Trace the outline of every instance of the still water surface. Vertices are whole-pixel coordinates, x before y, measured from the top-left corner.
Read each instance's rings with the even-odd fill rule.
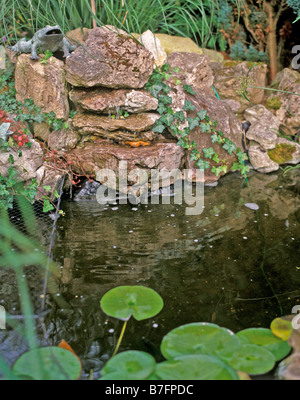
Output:
[[[221,179],[218,187],[205,187],[205,209],[201,215],[186,217],[184,205],[101,205],[93,201],[72,202],[64,201],[62,207],[67,217],[59,219],[54,254],[54,258],[59,267],[58,284],[60,291],[53,296],[59,299],[59,303],[50,302],[50,314],[45,318],[50,341],[56,344],[62,339],[67,340],[81,358],[86,372],[93,368],[96,378],[103,365],[110,356],[119,336],[122,323],[106,316],[100,309],[100,299],[111,288],[121,285],[144,285],[157,291],[164,300],[165,306],[161,313],[152,319],[140,322],[130,321],[120,350],[134,349],[148,351],[160,360],[159,347],[163,336],[172,329],[182,324],[205,321],[212,322],[236,331],[250,327],[268,327],[273,318],[282,314],[290,314],[293,306],[300,303],[300,261],[299,257],[300,233],[300,171],[295,170],[283,177],[282,172],[266,175],[253,172],[249,175],[250,190],[235,173]],[[258,210],[249,209],[244,203],[254,203],[260,206]]]

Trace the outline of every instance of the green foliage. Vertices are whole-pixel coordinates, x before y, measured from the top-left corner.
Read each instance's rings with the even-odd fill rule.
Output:
[[[241,150],[236,148],[235,144],[225,137],[223,133],[217,129],[217,121],[211,121],[206,110],[199,110],[194,117],[189,117],[185,118],[184,112],[194,111],[195,107],[191,101],[185,100],[183,110],[174,112],[172,108],[172,97],[167,95],[171,89],[171,81],[174,81],[174,75],[180,72],[178,68],[171,70],[170,65],[166,64],[160,69],[156,68],[148,82],[146,88],[152,96],[158,99],[158,111],[161,116],[156,122],[152,130],[157,133],[162,133],[168,128],[178,140],[178,145],[188,151],[191,161],[194,161],[199,168],[205,170],[210,169],[218,177],[222,172],[227,173],[227,166],[223,164],[218,166],[211,166],[207,160],[211,160],[218,164],[221,162],[219,156],[212,147],[206,149],[202,149],[203,156],[206,160],[201,159],[201,153],[195,141],[191,142],[189,134],[195,127],[200,127],[202,133],[207,133],[211,135],[212,144],[217,143],[226,151],[230,154],[236,153],[237,161],[232,169],[241,171],[245,177],[250,168],[244,163],[247,158],[246,154],[242,153]],[[191,95],[195,94],[194,90],[188,85],[182,85],[184,91]],[[181,127],[185,122],[189,126]]]
[[[60,25],[64,33],[80,27],[92,28],[93,18],[98,26],[107,25],[113,25],[120,29],[124,29],[129,33],[134,32],[141,33],[149,29],[153,32],[159,32],[182,36],[191,37],[203,47],[209,46],[214,47],[221,36],[217,31],[218,25],[216,15],[219,4],[219,0],[190,0],[186,1],[180,0],[173,1],[167,0],[131,0],[117,1],[95,0],[96,15],[93,15],[90,0],[50,0],[46,1],[38,0],[15,0],[2,0],[0,15],[1,22],[0,29],[0,37],[6,36],[11,41],[15,41],[22,36],[22,32],[27,32],[29,39],[39,29],[43,28],[47,25]]]
[[[252,328],[241,331],[236,334],[229,330],[212,323],[191,323],[174,329],[164,336],[161,345],[161,352],[166,360],[158,363],[147,353],[136,351],[126,351],[111,358],[101,372],[102,376],[101,380],[115,380],[119,379],[128,380],[136,379],[143,380],[193,380],[239,380],[241,372],[246,374],[255,375],[265,374],[273,369],[276,362],[287,356],[291,348],[287,341],[275,336],[270,329],[258,328]],[[113,307],[121,302],[121,311],[123,302],[120,298],[121,293],[128,291],[127,287],[120,287],[112,290],[120,289],[116,300],[112,293],[110,298],[106,297],[106,306]],[[278,323],[272,323],[274,332],[278,332]],[[148,306],[152,306],[152,301],[148,298]],[[137,287],[133,287],[133,293],[137,291]],[[146,300],[142,306],[146,308]]]
[[[144,352],[138,351],[126,351],[121,353],[110,359],[102,370],[102,376],[101,380],[145,380],[149,378],[154,372],[156,367],[156,362],[154,358],[149,354]]]
[[[300,4],[299,0],[287,0],[287,5],[292,8],[294,12],[300,16]]]
[[[53,56],[53,53],[51,51],[47,50],[46,50],[45,54],[40,62],[42,64],[48,64],[48,60]]]
[[[123,286],[112,289],[104,295],[101,301],[101,309],[108,315],[123,320],[129,320],[132,315],[138,321],[150,318],[158,314],[163,307],[163,300],[155,291],[149,288],[141,286]]]
[[[25,353],[17,360],[12,369],[12,373],[16,376],[17,379],[26,380],[77,380],[81,373],[81,361],[71,352],[59,347],[51,346],[53,347],[44,347],[35,349]],[[44,367],[40,371],[40,365],[35,363],[36,358],[40,360],[40,362]]]

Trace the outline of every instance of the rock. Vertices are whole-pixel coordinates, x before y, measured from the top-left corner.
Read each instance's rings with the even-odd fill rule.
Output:
[[[240,103],[239,114],[246,110],[245,109],[249,107],[249,102],[241,96],[238,92],[241,88],[241,84],[240,80],[242,77],[247,75],[251,67],[252,67],[248,78],[250,85],[260,87],[265,87],[266,83],[267,65],[262,63],[257,63],[253,68],[253,64],[254,63],[235,61],[230,60],[222,63],[211,63],[214,76],[214,85],[221,99],[230,99],[238,101]],[[259,104],[263,101],[264,93],[264,89],[256,89],[248,87],[247,93],[248,98],[252,104]]]
[[[169,55],[174,52],[188,52],[192,53],[203,54],[203,50],[199,47],[196,44],[193,40],[189,38],[176,36],[172,36],[167,34],[163,34],[159,33],[160,34],[155,34],[156,38],[158,38],[160,41],[162,47],[168,55]]]
[[[262,149],[266,150],[275,148],[278,136],[280,123],[278,119],[268,110],[262,105],[257,105],[247,109],[244,115],[246,120],[250,122],[250,127],[246,133],[246,139],[253,140],[261,145]]]
[[[136,89],[144,87],[152,73],[154,60],[152,54],[123,30],[118,30],[111,26],[105,26],[100,28],[96,28],[90,31],[89,36],[85,43],[84,48],[80,46],[67,58],[65,68],[67,81],[74,86],[87,87],[101,86],[118,89],[119,88],[131,88]]]
[[[208,56],[210,62],[215,62],[222,63],[224,60],[224,55],[220,52],[215,50],[204,48],[202,48],[203,54]]]
[[[34,136],[39,139],[46,143],[47,143],[50,132],[50,128],[46,121],[41,123],[34,122],[33,124],[33,128]]]
[[[96,197],[97,191],[101,184],[99,182],[92,180],[87,180],[82,184],[82,188],[74,195],[73,201],[91,201],[96,200]]]
[[[267,151],[263,150],[259,144],[255,142],[251,143],[250,141],[250,145],[248,153],[249,159],[253,168],[259,172],[264,173],[268,173],[276,171],[280,168],[278,163],[271,160],[269,156]]]
[[[212,122],[217,121],[217,129],[223,132],[224,136],[231,140],[237,148],[243,149],[241,124],[226,103],[218,100],[216,96],[206,93],[199,89],[195,89],[195,95],[186,94],[181,87],[177,86],[172,89],[168,94],[173,100],[172,107],[174,111],[183,110],[185,100],[190,101],[195,108],[193,111],[184,112],[187,119],[197,117],[197,112],[203,110],[207,110],[209,118]],[[198,126],[193,129],[189,132],[190,143],[195,141],[198,150],[202,159],[204,159],[203,148],[208,148],[212,147],[214,151],[218,154],[220,160],[224,160],[228,171],[236,160],[236,156],[227,152],[217,143],[212,143],[211,137],[211,133],[203,133],[200,127]],[[223,172],[217,176],[208,168],[205,172],[205,183],[218,181]],[[194,161],[188,161],[187,166],[191,171],[190,179],[195,180],[197,167]],[[219,167],[221,164],[208,159],[211,167]],[[186,126],[186,122],[179,127],[182,129]]]
[[[277,117],[283,126],[282,129],[285,133],[285,134],[294,135],[298,133],[300,129],[300,96],[278,92],[275,92],[269,96],[267,100],[267,104],[274,109],[276,117]],[[272,84],[272,88],[300,94],[300,74],[298,71],[287,68],[285,68],[277,74],[273,83]]]
[[[177,74],[171,73],[184,84],[192,86],[194,89],[197,88],[203,90],[209,90],[212,92],[212,87],[214,80],[213,74],[210,65],[208,56],[193,53],[181,52],[174,52],[168,56],[166,63],[170,65],[172,70],[175,68],[179,68],[180,72]]]
[[[70,93],[70,99],[74,104],[84,110],[96,113],[108,114],[113,113],[117,113],[118,109],[121,109],[130,113],[139,113],[147,111],[156,110],[158,105],[158,100],[151,96],[150,93],[145,90],[129,90],[125,89],[113,90],[102,88],[97,88],[95,89],[73,89]]]
[[[75,148],[78,143],[79,143],[81,138],[79,134],[72,128],[72,120],[68,121],[69,128],[67,129],[63,128],[62,130],[58,131],[54,131],[50,132],[47,140],[49,148],[56,151],[59,156]]]
[[[276,145],[273,149],[268,151],[268,155],[271,160],[278,163],[279,165],[284,164],[298,164],[300,161],[300,144],[296,143],[284,138],[278,137],[277,140]]]
[[[149,178],[152,169],[160,171],[164,169],[171,171],[175,169],[182,169],[184,161],[184,151],[174,142],[163,141],[155,143],[145,147],[133,148],[126,146],[121,146],[110,144],[106,142],[95,144],[86,143],[82,148],[78,148],[72,151],[68,155],[68,160],[72,162],[72,169],[82,175],[82,167],[86,174],[90,176],[99,174],[102,169],[110,169],[119,177],[119,168],[126,172],[127,188],[125,194],[129,190],[133,183],[130,179],[129,175],[133,170],[146,171]]]
[[[51,200],[55,200],[54,191],[60,193],[63,185],[66,189],[70,184],[68,179],[64,179],[65,177],[65,173],[58,170],[54,168],[53,164],[45,162],[36,172],[37,183],[39,184],[39,191],[35,197],[35,201],[42,200],[43,196],[48,196]],[[51,187],[50,191],[43,189],[47,186]]]
[[[135,141],[139,140],[146,141],[155,139],[157,135],[151,129],[155,123],[156,120],[160,118],[159,114],[152,113],[132,114],[128,117],[123,119],[119,118],[113,119],[107,116],[103,116],[90,114],[84,114],[78,113],[73,120],[73,126],[80,135],[85,136],[91,136],[95,139],[98,137],[111,139],[117,141]]]
[[[24,102],[25,99],[32,99],[35,105],[41,108],[41,112],[48,113],[52,111],[56,114],[56,118],[68,119],[69,113],[68,95],[64,73],[64,63],[52,56],[46,65],[39,62],[30,59],[30,55],[26,54],[21,54],[18,58],[15,75],[16,97],[18,101]]]
[[[137,38],[143,45],[145,48],[151,52],[154,58],[154,60],[155,66],[159,67],[165,64],[167,57],[167,55],[165,51],[162,47],[160,43],[160,40],[150,31],[152,30],[147,30],[147,31]]]
[[[77,29],[67,32],[66,35],[67,38],[72,45],[82,45],[88,39],[91,29],[85,28],[77,28]]]
[[[103,116],[84,113],[86,114],[79,113],[74,117],[73,122],[73,126],[76,128],[84,131],[84,128],[99,129],[110,131],[114,131],[123,129],[127,131],[134,132],[141,132],[146,131],[151,129],[155,123],[156,120],[160,118],[160,115],[155,113],[150,113],[132,114],[125,118],[112,118],[108,116]]]
[[[16,169],[18,173],[15,179],[20,182],[30,180],[36,177],[36,171],[40,168],[43,163],[43,152],[41,147],[37,141],[30,139],[31,146],[30,150],[27,146],[22,147],[22,157],[19,157],[18,152],[14,149],[12,149],[8,152],[0,152],[0,174],[4,177],[8,175],[8,169],[11,165],[9,162],[9,156],[12,155],[14,159],[14,169]]]

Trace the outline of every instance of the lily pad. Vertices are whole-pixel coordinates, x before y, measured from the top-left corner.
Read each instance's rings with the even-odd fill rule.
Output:
[[[275,336],[280,338],[281,340],[286,341],[290,338],[292,331],[293,331],[292,322],[281,318],[277,318],[272,321],[272,322],[270,327],[272,332]]]
[[[81,362],[77,357],[68,350],[57,347],[43,347],[45,348],[40,348],[24,353],[16,362],[13,367],[12,372],[21,379],[30,380],[74,380],[78,379],[81,373]]]
[[[101,308],[106,314],[124,321],[129,320],[132,315],[138,321],[150,318],[158,314],[164,306],[163,301],[160,295],[152,289],[142,286],[120,286],[111,290],[104,295],[101,300]]]
[[[221,361],[218,357],[207,355],[186,355],[158,364],[156,368],[156,375],[163,380],[239,380],[238,376],[235,370],[225,363]]]
[[[119,354],[110,359],[102,370],[102,380],[109,380],[113,379],[120,380],[144,380],[150,377],[154,373],[156,365],[155,359],[149,354],[144,352],[138,351],[126,351]]]
[[[275,364],[275,358],[273,354],[268,350],[260,346],[249,344],[241,345],[238,353],[229,363],[230,366],[235,369],[240,371],[245,372],[251,375],[264,374],[272,370]]]
[[[161,346],[161,351],[164,357],[167,359],[175,358],[182,355],[193,354],[206,354],[215,355],[226,362],[232,359],[239,349],[240,342],[236,335],[228,329],[222,328],[217,325],[209,323],[192,323],[175,328],[164,337]]]
[[[280,360],[289,354],[291,347],[287,342],[282,340],[274,335],[270,329],[262,328],[251,328],[240,331],[236,334],[240,339],[242,343],[252,344],[264,347],[271,352],[274,356],[276,361]]]

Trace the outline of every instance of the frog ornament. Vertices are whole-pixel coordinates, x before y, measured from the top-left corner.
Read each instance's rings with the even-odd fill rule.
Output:
[[[39,60],[37,52],[39,48],[44,54],[47,50],[53,53],[57,51],[63,51],[64,55],[62,56],[65,58],[70,56],[70,52],[76,49],[77,47],[70,44],[69,42],[64,36],[61,29],[58,25],[52,26],[47,25],[46,27],[36,32],[31,40],[27,41],[25,37],[19,41],[13,46],[8,46],[9,49],[15,52],[20,53],[31,53],[31,60]]]

